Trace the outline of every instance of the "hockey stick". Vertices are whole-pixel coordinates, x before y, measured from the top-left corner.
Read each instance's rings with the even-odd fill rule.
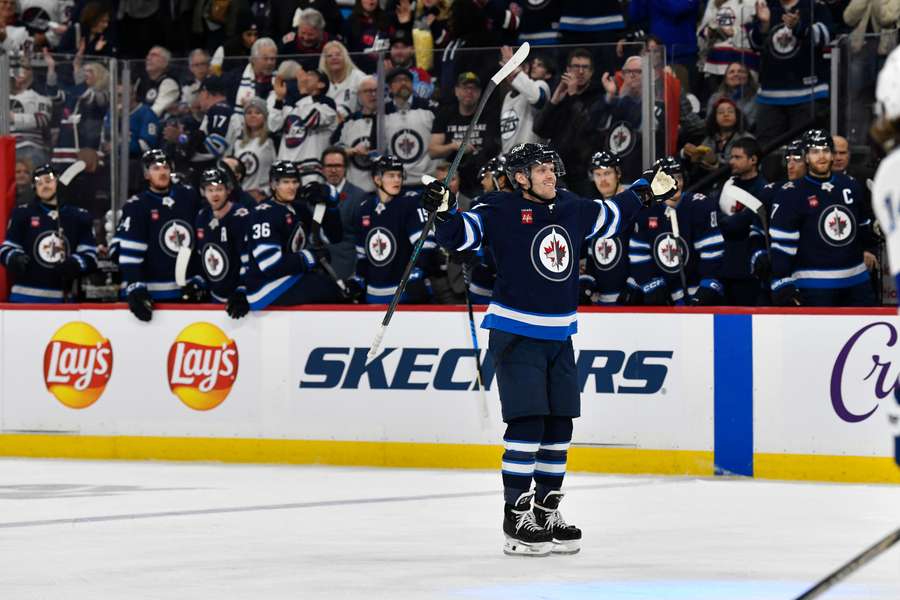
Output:
[[[765,208],[760,200],[748,192],[734,185],[733,180],[729,178],[723,186],[720,195],[732,198],[746,207],[758,216],[762,225],[767,252],[769,250],[770,244],[768,233],[768,217]]]
[[[175,281],[178,286],[182,288],[187,285],[187,274],[192,254],[191,248],[186,246],[180,246],[176,257],[175,270]]]
[[[77,160],[70,165],[58,178],[58,183],[67,188],[72,180],[85,170],[87,164],[82,160]],[[62,225],[62,198],[60,194],[61,190],[57,189],[57,235],[61,241],[65,240],[64,235],[64,229]],[[69,300],[70,291],[63,281],[63,300],[66,304]],[[69,257],[67,255],[64,260]]]
[[[311,237],[321,246],[321,225],[327,208],[325,203],[319,203],[315,205],[313,212],[313,228]],[[318,262],[327,275],[332,279],[339,289],[343,298],[349,298],[349,291],[344,281],[338,277],[327,259],[320,257]]]
[[[444,179],[444,185],[448,186],[456,172],[463,157],[475,127],[494,89],[509,75],[524,62],[529,52],[529,44],[525,41],[506,64],[492,76],[483,93],[472,118],[465,132],[461,143]],[[386,329],[390,322],[426,239],[434,224],[437,213],[436,211],[430,214],[423,228],[422,233],[413,249],[410,259],[407,264],[400,282],[388,308],[366,358],[371,359],[377,354],[382,342]]]
[[[810,600],[819,596],[830,589],[836,584],[890,548],[900,540],[900,528],[898,528],[824,578],[806,592],[799,596],[794,600]]]
[[[484,382],[480,352],[477,336],[472,303],[469,293],[469,286],[471,282],[471,275],[470,266],[464,262],[461,267],[464,283],[466,288],[464,291],[468,315],[470,332],[474,353],[476,369],[477,383],[482,399],[482,407],[483,424],[489,417],[489,412]]]
[[[689,294],[684,266],[684,258],[679,244],[680,236],[679,226],[676,209],[668,205],[665,210],[665,214],[668,218],[671,224],[672,232],[675,237],[675,242],[677,251],[679,275],[683,291],[683,298],[686,305],[688,304]]]

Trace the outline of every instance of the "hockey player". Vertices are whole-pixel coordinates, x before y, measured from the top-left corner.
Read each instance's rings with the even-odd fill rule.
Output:
[[[152,302],[160,300],[176,300],[197,295],[196,284],[192,283],[189,289],[182,289],[175,281],[176,258],[181,248],[192,248],[194,237],[193,224],[200,207],[199,196],[194,188],[173,183],[171,162],[163,150],[153,149],[144,153],[141,160],[148,189],[129,199],[124,206],[111,246],[111,254],[118,263],[129,308],[138,319],[149,322],[152,318]]]
[[[499,191],[509,192],[514,190],[506,176],[505,169],[506,160],[504,155],[500,155],[492,158],[478,171],[478,178],[481,183],[483,194]]]
[[[404,169],[403,162],[398,158],[388,154],[373,160],[373,178],[376,191],[357,207],[355,220],[360,228],[356,242],[357,262],[356,275],[351,279],[353,292],[358,298],[363,296],[368,304],[387,304],[392,300],[414,246],[423,232],[426,215],[420,208],[419,193],[403,190]],[[428,303],[432,292],[426,279],[435,246],[433,239],[426,239],[401,301],[405,303]]]
[[[269,172],[272,197],[260,203],[251,212],[247,230],[245,251],[248,256],[248,265],[244,278],[250,309],[259,310],[271,305],[295,305],[309,303],[327,303],[340,301],[340,292],[335,282],[319,271],[317,266],[329,257],[327,249],[322,245],[312,243],[310,239],[313,228],[313,214],[307,203],[298,200],[302,174],[291,161],[276,161]],[[338,216],[322,223],[328,231],[328,238],[333,242],[341,239],[340,220]],[[326,211],[332,215],[337,215],[337,211]]]
[[[871,129],[872,136],[888,154],[881,162],[875,175],[872,191],[872,205],[885,238],[888,263],[891,273],[895,278],[896,289],[900,290],[900,229],[897,225],[900,220],[900,152],[897,148],[897,144],[900,139],[900,49],[895,49],[888,57],[877,79],[876,92],[876,106],[879,117]],[[896,461],[900,464],[900,438],[898,438]]]
[[[326,95],[330,83],[326,74],[317,70],[302,71],[298,72],[297,84],[302,97],[293,105],[286,105],[285,100],[288,92],[286,83],[277,77],[274,81],[274,93],[268,100],[273,103],[269,108],[268,126],[270,131],[283,133],[276,159],[292,161],[300,166],[305,163],[318,162],[323,151],[329,144],[330,138],[337,126],[337,113],[334,101]]]
[[[58,195],[58,178],[50,164],[37,167],[31,175],[36,198],[28,204],[15,208],[7,226],[6,240],[0,246],[0,261],[13,275],[13,284],[10,297],[10,302],[52,303],[65,301],[65,291],[75,279],[96,269],[97,253],[91,216],[84,209],[60,203]]]
[[[584,272],[580,277],[581,290],[580,297],[580,304],[593,304],[608,305],[620,303],[633,304],[639,300],[639,289],[636,282],[629,276],[627,250],[630,237],[630,229],[623,229],[617,236],[603,237],[596,236],[587,240],[586,245],[587,258]],[[610,199],[625,190],[624,186],[620,183],[622,175],[618,156],[605,151],[594,153],[591,160],[591,175],[600,199]]]
[[[875,302],[868,271],[863,261],[863,247],[872,242],[871,222],[860,218],[862,194],[855,180],[832,172],[833,140],[825,131],[814,129],[805,133],[802,139],[808,173],[804,177],[784,184],[775,196],[772,208],[770,231],[771,237],[772,282],[771,286],[773,303],[782,307],[801,304],[816,306],[868,306]]]
[[[422,198],[427,211],[437,211],[437,238],[443,246],[460,251],[488,247],[497,261],[498,277],[493,298],[481,327],[491,329],[489,348],[496,368],[503,418],[507,424],[503,461],[505,554],[545,556],[551,552],[574,553],[580,549],[581,530],[566,524],[558,510],[573,419],[580,414],[579,386],[571,337],[577,330],[576,313],[578,295],[577,248],[584,240],[597,234],[611,236],[630,226],[642,205],[651,201],[653,188],[661,201],[674,193],[674,185],[665,173],[653,178],[652,186],[641,179],[627,191],[608,200],[589,201],[556,187],[558,177],[565,172],[557,153],[539,144],[526,143],[514,148],[507,156],[507,175],[518,191],[495,193],[469,212],[457,212],[454,198],[439,180],[430,184]],[[532,480],[536,482],[536,492],[530,491]]]
[[[678,195],[666,201],[665,205],[653,206],[642,212],[629,241],[629,258],[631,275],[642,289],[644,305],[661,305],[689,303],[693,305],[714,305],[723,303],[724,288],[719,279],[723,252],[723,238],[717,226],[717,206],[703,194],[692,194],[689,198],[683,191],[684,186],[683,171],[679,162],[671,156],[657,160],[655,167],[665,170],[677,183]],[[688,289],[684,291],[681,279],[683,269]],[[674,235],[674,222],[677,218],[679,235]]]
[[[242,247],[250,214],[248,208],[232,202],[229,197],[233,187],[232,178],[220,167],[204,171],[201,175],[201,191],[208,204],[198,214],[195,222],[196,246],[204,280],[212,298],[217,302],[225,303],[228,314],[233,318],[240,318],[246,315],[250,308],[246,295],[246,290],[240,283],[240,276],[249,259]]]

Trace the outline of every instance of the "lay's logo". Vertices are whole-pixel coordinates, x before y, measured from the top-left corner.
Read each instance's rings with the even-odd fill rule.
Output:
[[[75,409],[82,409],[88,407],[97,401],[103,393],[112,374],[113,354],[109,340],[103,337],[99,331],[85,322],[72,322],[64,325],[54,333],[44,352],[43,369],[45,384],[53,396],[65,406]]]
[[[225,400],[234,385],[238,371],[238,350],[235,341],[228,338],[222,330],[210,323],[200,322],[188,326],[179,333],[169,351],[167,365],[168,378],[170,389],[184,404],[193,409],[202,411],[215,408]]]

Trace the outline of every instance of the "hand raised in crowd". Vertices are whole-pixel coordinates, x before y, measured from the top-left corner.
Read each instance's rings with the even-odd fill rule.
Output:
[[[283,101],[287,94],[287,88],[286,83],[280,76],[276,75],[272,80],[273,88],[277,99]]]
[[[601,82],[608,96],[613,97],[617,95],[618,91],[618,87],[614,78],[608,72],[604,72],[601,78]]]
[[[757,0],[756,7],[756,16],[764,25],[768,25],[771,20],[771,12],[766,1],[767,0]]]
[[[555,90],[551,98],[551,103],[557,104],[563,100],[567,95],[571,94],[575,86],[573,78],[569,73],[564,73],[562,76],[559,84]]]

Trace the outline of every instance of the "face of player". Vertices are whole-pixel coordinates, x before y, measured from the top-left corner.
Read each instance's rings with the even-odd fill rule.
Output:
[[[481,180],[481,185],[483,193],[487,193],[497,191],[494,182],[494,178],[491,172],[487,172]]]
[[[375,185],[387,194],[391,196],[395,196],[399,194],[403,183],[403,177],[400,171],[388,171],[380,175],[375,177]]]
[[[228,199],[228,191],[225,185],[221,184],[209,184],[204,187],[204,195],[209,204],[214,211],[218,211],[224,206]]]
[[[615,168],[607,167],[600,167],[602,168],[593,169],[592,174],[593,181],[596,188],[605,199],[615,195],[619,185],[619,175]]]
[[[798,179],[806,175],[807,169],[806,164],[802,158],[789,156],[786,161],[786,165],[788,177],[789,180],[793,180]]]
[[[145,175],[151,189],[160,191],[168,189],[171,183],[171,168],[166,164],[152,164]]]
[[[301,182],[297,179],[291,178],[281,178],[272,183],[272,186],[274,197],[277,201],[288,203],[293,201],[296,197]]]
[[[845,172],[849,164],[850,157],[848,141],[844,138],[840,136],[834,136],[835,149],[833,155],[833,163],[832,167],[834,171],[842,173]]]
[[[822,177],[828,176],[831,173],[833,161],[833,154],[829,148],[814,148],[807,150],[806,159],[809,173],[815,176]]]
[[[732,148],[729,160],[732,175],[738,176],[740,178],[752,174],[755,166],[752,160],[745,152],[743,148]]]
[[[55,198],[57,190],[57,180],[55,176],[50,174],[44,174],[35,179],[35,186],[36,194],[39,199],[46,202]]]
[[[531,195],[545,201],[549,201],[554,199],[556,195],[556,188],[557,178],[553,163],[542,163],[531,168],[531,188],[527,190]],[[520,178],[525,179],[523,174],[517,173],[516,178],[522,183]],[[524,186],[527,187],[527,181]]]

